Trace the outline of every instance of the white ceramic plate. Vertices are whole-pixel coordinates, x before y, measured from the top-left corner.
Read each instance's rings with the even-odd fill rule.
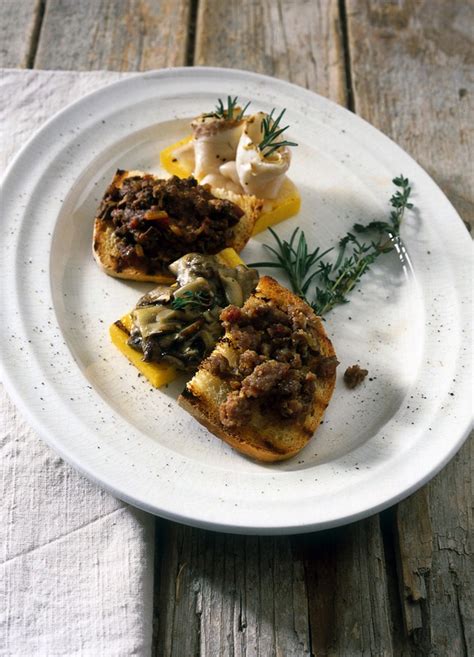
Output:
[[[72,465],[119,497],[150,512],[193,525],[228,531],[263,533],[301,532],[342,524],[372,514],[409,494],[433,476],[461,446],[472,420],[469,400],[470,240],[453,207],[427,174],[394,143],[352,113],[306,90],[275,79],[235,70],[197,68],[164,70],[122,80],[84,98],[54,117],[23,149],[8,171],[3,192],[2,235],[2,322],[1,359],[8,389],[40,435]],[[240,456],[200,426],[175,403],[184,379],[161,391],[154,390],[108,341],[108,326],[128,310],[150,285],[130,283],[108,277],[99,270],[90,254],[94,212],[116,168],[159,171],[159,150],[188,133],[188,119],[213,106],[219,96],[229,93],[251,101],[253,110],[286,107],[292,136],[300,145],[294,152],[291,176],[302,193],[302,213],[277,227],[284,239],[300,224],[311,244],[331,245],[355,223],[387,216],[393,176],[404,173],[413,183],[416,212],[408,214],[402,231],[407,253],[385,256],[352,294],[351,303],[330,313],[326,324],[341,362],[335,394],[317,435],[295,459],[279,465],[261,465]],[[369,380],[354,392],[342,385],[342,371],[356,361],[369,368]],[[251,241],[242,255],[247,262],[263,259],[266,233]]]

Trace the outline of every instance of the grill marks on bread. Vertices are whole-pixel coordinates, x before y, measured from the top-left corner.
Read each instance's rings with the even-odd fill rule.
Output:
[[[187,386],[186,392],[180,399],[180,403],[214,433],[241,451],[260,460],[274,461],[290,457],[304,447],[314,432],[329,401],[335,384],[336,356],[320,320],[308,305],[268,276],[260,280],[256,291],[241,309],[231,305],[220,314],[226,333],[212,354],[203,362],[199,371]]]

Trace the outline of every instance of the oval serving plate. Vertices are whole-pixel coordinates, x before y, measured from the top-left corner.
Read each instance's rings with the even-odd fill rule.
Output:
[[[455,210],[429,176],[399,147],[360,118],[324,98],[280,80],[236,70],[195,68],[162,70],[125,79],[81,99],[51,119],[22,150],[9,168],[3,188],[2,317],[4,336],[0,348],[4,377],[11,395],[40,435],[72,465],[119,497],[147,511],[181,522],[217,530],[256,533],[294,533],[330,527],[365,517],[403,498],[431,478],[461,446],[471,423],[469,357],[470,295],[469,276],[470,240]],[[350,303],[329,313],[326,324],[341,362],[336,390],[321,427],[309,445],[293,461],[263,466],[237,454],[195,422],[175,402],[185,380],[181,378],[164,390],[154,390],[108,341],[108,326],[133,306],[139,295],[153,286],[112,279],[99,270],[91,255],[92,217],[116,167],[159,172],[159,151],[188,133],[188,119],[213,106],[223,90],[251,102],[254,110],[286,107],[291,138],[298,142],[289,174],[302,192],[301,214],[277,226],[278,234],[285,239],[300,225],[311,245],[331,246],[357,221],[364,223],[387,214],[393,176],[402,173],[412,181],[415,211],[408,214],[401,229],[406,250],[383,257],[352,294]],[[369,369],[369,380],[353,392],[341,383],[343,369],[357,361]],[[246,262],[261,260],[272,237],[266,232],[252,239],[242,254]]]

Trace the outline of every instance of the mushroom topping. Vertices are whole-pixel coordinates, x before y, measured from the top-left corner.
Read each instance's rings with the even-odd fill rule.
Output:
[[[150,362],[163,362],[171,364],[180,370],[193,370],[212,350],[223,332],[219,317],[221,310],[231,304],[240,307],[254,290],[258,279],[257,272],[242,265],[232,268],[221,264],[216,257],[192,253],[184,256],[170,265],[170,270],[178,279],[171,287],[159,286],[142,297],[132,313],[133,324],[128,344],[143,354],[143,360]]]

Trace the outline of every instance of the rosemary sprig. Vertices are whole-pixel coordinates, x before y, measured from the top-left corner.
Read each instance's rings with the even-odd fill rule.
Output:
[[[288,276],[293,291],[302,298],[305,298],[312,280],[316,277],[317,271],[309,272],[313,266],[335,247],[332,247],[321,253],[318,246],[314,251],[309,252],[304,232],[300,232],[297,244],[295,245],[296,238],[300,229],[296,228],[291,237],[289,242],[280,239],[276,232],[272,228],[268,228],[277,243],[278,250],[266,245],[263,246],[275,256],[276,261],[269,261],[253,263],[248,267],[257,267],[276,268],[284,270]]]
[[[197,292],[189,291],[185,292],[180,296],[174,297],[170,305],[173,310],[181,310],[187,307],[187,308],[199,310],[200,309],[206,309],[210,307],[213,301],[208,292],[202,290]]]
[[[310,304],[317,314],[324,315],[337,305],[347,303],[347,296],[380,255],[392,251],[400,240],[400,226],[406,209],[412,209],[413,205],[409,200],[411,189],[409,180],[401,175],[392,180],[397,189],[390,199],[390,203],[393,209],[390,214],[389,221],[373,221],[366,225],[354,224],[354,231],[359,234],[372,235],[373,239],[367,242],[361,241],[353,232],[349,232],[339,241],[337,259],[333,262],[323,259],[329,252],[334,251],[334,246],[321,253],[319,247],[310,253],[303,231],[299,234],[298,243],[295,242],[299,229],[295,229],[289,241],[281,240],[274,231],[270,230],[277,243],[277,249],[264,245],[275,257],[276,261],[255,263],[248,266],[259,267],[270,267],[282,269],[287,274],[293,291]],[[307,296],[311,283],[316,284],[313,300],[309,301]]]
[[[281,147],[286,146],[297,146],[297,143],[288,141],[284,139],[277,141],[283,132],[287,130],[289,126],[280,127],[280,122],[286,110],[287,109],[283,109],[276,119],[272,118],[276,108],[273,108],[270,114],[264,117],[261,123],[262,139],[258,146],[262,154],[267,157]]]
[[[238,97],[227,96],[227,107],[225,107],[223,101],[219,98],[214,112],[204,114],[205,117],[212,117],[238,121],[242,119],[251,101],[249,101],[234,117],[234,113],[238,108]]]

